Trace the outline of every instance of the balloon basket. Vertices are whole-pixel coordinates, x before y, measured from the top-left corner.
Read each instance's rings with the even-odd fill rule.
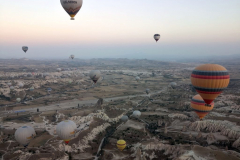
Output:
[[[204,104],[206,105],[204,106],[211,107],[211,105],[209,104]]]

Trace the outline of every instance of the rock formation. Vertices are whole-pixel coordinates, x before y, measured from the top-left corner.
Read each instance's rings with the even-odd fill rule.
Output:
[[[201,132],[199,132],[196,138],[199,139],[203,137]]]
[[[207,135],[207,142],[209,145],[215,142],[216,142],[216,138],[215,137],[212,133],[211,131],[211,133]]]
[[[165,151],[164,154],[165,155],[171,155],[170,158],[177,158],[183,154],[185,153],[185,152],[181,146],[182,145],[174,145],[164,144],[160,142],[156,141],[154,142],[152,142],[146,145],[142,145],[142,150],[150,150],[161,151]]]
[[[101,98],[99,98],[95,106],[98,108],[104,109],[102,108],[101,108],[103,103],[103,99]]]
[[[236,148],[240,148],[240,136],[233,144],[232,146]]]
[[[224,120],[226,121],[214,120],[206,120],[204,121],[198,121],[194,122],[189,125],[189,129],[196,131],[206,130],[207,131],[212,132],[216,132],[220,131],[222,135],[226,136],[230,138],[236,139],[240,137],[240,127],[235,124],[236,123],[231,122]]]

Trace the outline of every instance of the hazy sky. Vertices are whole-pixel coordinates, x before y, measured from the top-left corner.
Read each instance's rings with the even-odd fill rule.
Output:
[[[240,54],[240,0],[135,0],[83,0],[83,6],[75,18],[75,21],[71,21],[69,16],[63,9],[59,0],[0,0],[0,58],[19,58],[23,57],[32,58],[68,58],[71,53],[80,58],[135,58],[164,59],[193,56],[223,55]],[[156,33],[162,34],[159,43],[154,42],[153,36]],[[25,54],[20,48],[24,45],[29,46],[29,51]]]

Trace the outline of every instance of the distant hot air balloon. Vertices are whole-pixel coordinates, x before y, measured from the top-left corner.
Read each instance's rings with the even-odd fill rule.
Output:
[[[136,81],[139,82],[140,81],[140,77],[136,76],[138,77],[135,77]]]
[[[150,93],[150,89],[146,89],[146,93],[149,94]]]
[[[74,137],[75,131],[77,127],[75,123],[74,122],[69,120],[65,120],[65,121],[60,122],[57,126],[56,130],[57,134],[60,138],[60,139],[64,140],[66,144],[68,144],[70,140]]]
[[[6,84],[9,86],[11,86],[13,84],[9,82],[9,83]]]
[[[222,93],[225,88],[227,88],[228,84],[229,84],[230,78],[228,71],[223,66],[215,64],[205,64],[199,66],[194,69],[191,75],[191,81],[193,86],[196,90],[201,96],[207,105],[210,105],[212,101]]]
[[[117,142],[117,146],[120,151],[123,151],[125,149],[126,145],[126,141],[122,140],[118,140]]]
[[[57,68],[57,71],[60,72],[61,72],[62,69],[61,68]]]
[[[21,82],[19,82],[18,85],[19,87],[23,87],[25,85]]]
[[[47,88],[47,91],[50,92],[53,90],[51,88]]]
[[[94,83],[96,83],[99,79],[101,75],[100,71],[96,70],[92,70],[91,72],[90,70],[89,76]]]
[[[74,59],[75,56],[74,55],[70,55],[70,57],[68,58]]]
[[[191,103],[191,108],[194,110],[201,120],[212,110],[214,106],[214,102],[213,101],[210,105],[212,106],[210,107],[206,106],[204,101],[200,95],[196,95],[192,98]]]
[[[65,0],[60,0],[60,1],[62,5],[62,6],[67,13],[68,13],[71,18],[71,20],[74,20],[75,15],[76,15],[81,8],[82,6],[83,1],[81,0],[71,0],[73,1]]]
[[[10,90],[14,90],[15,89],[13,85],[12,87],[11,85]]]
[[[171,82],[170,85],[174,90],[177,86],[177,83],[175,82]]]
[[[25,147],[27,147],[31,140],[32,139],[36,136],[35,130],[32,127],[28,126],[24,126],[19,128],[18,128],[15,133],[15,137],[16,141]]]
[[[34,89],[34,87],[33,86],[28,90],[33,91]]]
[[[160,34],[156,34],[155,33],[154,38],[156,41],[157,42],[160,38]]]
[[[21,101],[21,98],[17,98],[16,101],[19,102]]]
[[[132,116],[136,118],[139,118],[141,116],[141,112],[137,110],[133,112]]]
[[[119,119],[123,122],[127,122],[129,118],[128,117],[127,115],[124,115]]]
[[[22,49],[25,53],[28,51],[28,47],[27,46],[23,46]]]

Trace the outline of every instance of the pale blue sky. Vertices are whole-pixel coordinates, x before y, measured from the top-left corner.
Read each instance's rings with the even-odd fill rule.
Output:
[[[70,21],[70,17],[63,9],[59,0],[0,0],[0,58],[19,58],[23,57],[34,58],[66,58],[72,53],[79,58],[111,58],[116,57],[127,58],[153,58],[163,59],[175,57],[175,58],[199,55],[203,56],[212,55],[223,55],[240,54],[240,0],[203,0],[199,1],[193,0],[123,0],[119,1],[109,0],[83,0],[83,6],[75,18],[75,21]],[[154,43],[153,36],[156,33],[162,34],[159,43]],[[29,46],[29,51],[25,54],[20,48],[24,45]]]

